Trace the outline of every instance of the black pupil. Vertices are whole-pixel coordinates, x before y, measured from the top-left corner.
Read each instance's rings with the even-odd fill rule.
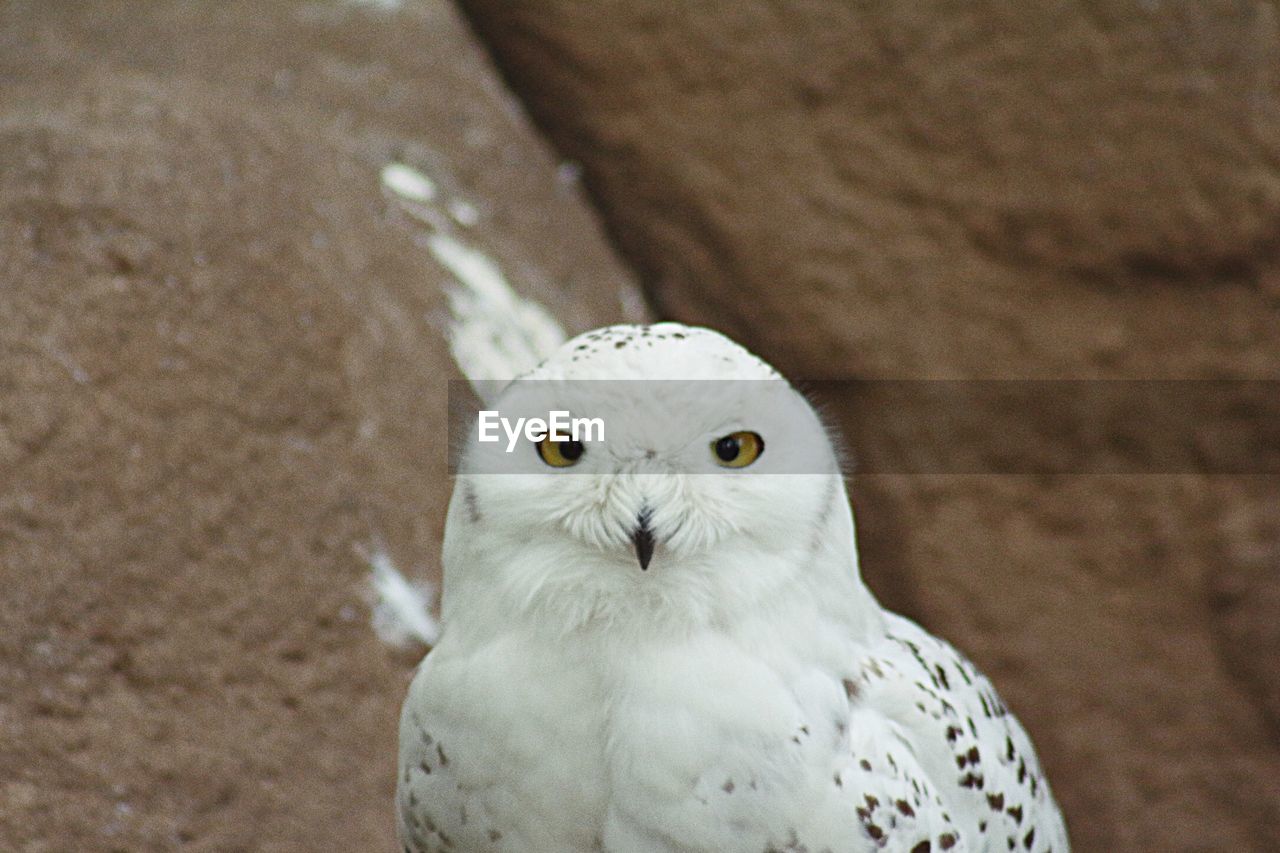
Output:
[[[582,442],[572,441],[558,442],[558,448],[561,456],[567,460],[574,461],[581,457],[584,452],[585,448]]]
[[[740,452],[740,443],[738,439],[732,436],[727,436],[718,440],[715,446],[715,451],[718,457],[723,461],[730,462],[737,458]]]

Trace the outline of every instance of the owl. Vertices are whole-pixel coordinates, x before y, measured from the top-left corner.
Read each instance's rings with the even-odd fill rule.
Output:
[[[598,418],[603,427],[591,441],[549,430],[493,443],[471,433],[460,453],[444,539],[440,634],[413,679],[401,716],[397,800],[399,834],[405,851],[608,851],[614,853],[818,851],[1069,851],[1066,828],[1027,734],[983,675],[950,645],[880,606],[860,578],[854,528],[838,452],[812,405],[769,365],[714,330],[663,324],[609,327],[574,338],[496,396],[495,409],[513,420],[563,412]]]

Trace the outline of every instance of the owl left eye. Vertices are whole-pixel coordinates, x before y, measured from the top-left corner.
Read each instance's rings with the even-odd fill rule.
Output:
[[[537,443],[537,451],[540,458],[548,465],[554,467],[569,467],[575,465],[586,451],[582,442],[576,441],[555,441],[548,437]]]
[[[751,464],[762,454],[764,447],[764,441],[758,433],[747,431],[738,431],[712,442],[711,447],[716,461],[721,467],[742,468]]]

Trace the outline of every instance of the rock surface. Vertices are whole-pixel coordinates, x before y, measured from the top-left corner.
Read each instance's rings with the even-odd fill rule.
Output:
[[[456,376],[445,340],[446,291],[460,287],[425,242],[433,232],[488,253],[522,292],[542,302],[572,332],[636,312],[628,276],[606,248],[591,214],[530,129],[451,6],[444,3],[77,3],[18,0],[0,6],[0,526],[0,844],[3,850],[392,850],[396,717],[415,655],[390,653],[370,631],[365,552],[383,547],[414,577],[434,576],[447,495],[445,381]],[[436,198],[414,208],[380,187],[380,171],[395,160],[430,176]]]
[[[579,161],[613,236],[637,268],[659,313],[733,333],[793,376],[883,378],[1278,378],[1280,372],[1280,37],[1273,3],[964,4],[927,13],[917,4],[731,0],[679,5],[655,1],[462,0],[507,77],[562,153]],[[1280,533],[1275,524],[1280,488],[1272,455],[1264,476],[1202,476],[1194,463],[1124,470],[1132,448],[1104,435],[1093,465],[1083,466],[1051,418],[1029,431],[974,430],[984,423],[1017,423],[1019,412],[992,407],[967,412],[964,448],[975,464],[933,456],[944,444],[918,445],[919,420],[834,400],[830,409],[870,474],[853,479],[868,580],[882,598],[965,648],[991,674],[1036,738],[1081,850],[1280,849],[1280,646]],[[1274,428],[1275,404],[1253,399],[1238,412],[1246,435]],[[989,459],[1012,460],[1002,476],[978,474]]]

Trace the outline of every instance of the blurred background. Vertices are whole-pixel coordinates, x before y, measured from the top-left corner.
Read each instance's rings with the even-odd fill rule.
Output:
[[[528,340],[504,338],[501,316],[521,317],[526,333],[658,318],[710,325],[732,335],[796,379],[1280,380],[1280,8],[1257,0],[918,3],[835,0],[383,0],[98,2],[5,0],[0,22],[0,850],[392,850],[396,714],[419,651],[385,645],[370,627],[369,556],[384,553],[415,579],[437,578],[447,479],[447,381]],[[1080,850],[1280,850],[1280,478],[1274,455],[1252,469],[1143,464],[1133,436],[1093,435],[1088,466],[1051,416],[1018,430],[1020,403],[995,395],[967,406],[954,452],[929,429],[938,413],[837,391],[824,403],[863,469],[850,478],[868,583],[882,600],[960,646],[987,672],[1032,733]],[[1232,406],[1236,437],[1275,436],[1276,401],[1261,389]]]

